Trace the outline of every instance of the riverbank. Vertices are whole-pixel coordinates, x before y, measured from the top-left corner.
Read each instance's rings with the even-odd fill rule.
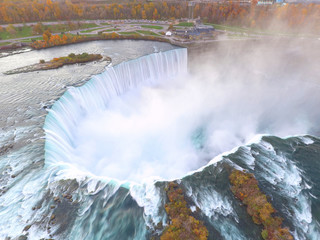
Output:
[[[110,57],[104,57],[100,54],[87,54],[89,53],[75,54],[72,53],[65,57],[55,58],[49,61],[40,60],[40,62],[36,64],[31,65],[19,68],[4,72],[4,74],[8,75],[20,73],[24,73],[38,71],[54,69],[60,68],[64,66],[65,65],[70,65],[80,63],[85,63],[95,61],[100,61],[98,60],[106,61],[108,65],[112,62]]]

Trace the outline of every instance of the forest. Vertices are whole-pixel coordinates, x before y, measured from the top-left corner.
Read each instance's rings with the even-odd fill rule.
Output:
[[[14,1],[2,0],[0,3],[0,24],[51,21],[64,21],[90,19],[140,19],[161,20],[186,18],[188,14],[187,2],[155,2],[141,3],[137,2],[120,4],[115,3],[109,4],[104,4],[100,3],[94,4],[87,4],[81,1],[74,3],[70,1],[32,0],[20,0]],[[277,23],[281,27],[291,28],[296,30],[307,29],[312,31],[319,31],[320,25],[320,4],[295,4],[279,5],[275,4],[271,5],[257,5],[257,1],[252,1],[251,5],[242,5],[238,2],[219,3],[217,2],[196,4],[193,10],[193,18],[200,17],[205,22],[223,24],[228,24],[236,26],[247,27],[266,28]]]

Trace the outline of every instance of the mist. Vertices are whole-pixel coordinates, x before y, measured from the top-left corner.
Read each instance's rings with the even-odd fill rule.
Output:
[[[320,41],[305,41],[282,39],[278,41],[240,41],[216,43],[197,49],[190,49],[189,73],[174,79],[164,79],[157,85],[143,86],[111,100],[107,108],[86,116],[80,120],[73,141],[73,154],[78,166],[96,175],[134,182],[141,182],[150,179],[179,179],[189,172],[200,168],[217,155],[247,143],[258,134],[268,134],[284,137],[294,135],[319,134],[320,72],[318,65],[320,57],[319,47]]]

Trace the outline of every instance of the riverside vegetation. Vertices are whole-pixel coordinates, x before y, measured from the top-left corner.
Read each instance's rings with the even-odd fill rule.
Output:
[[[275,216],[273,216],[276,211],[273,207],[268,201],[266,195],[261,192],[258,185],[258,181],[255,179],[253,174],[252,174],[237,170],[233,170],[229,177],[230,182],[232,186],[231,189],[232,193],[246,205],[248,214],[251,216],[255,224],[262,224],[264,228],[261,234],[264,240],[294,240],[288,228],[282,228],[282,218]]]
[[[3,74],[5,74],[9,75],[10,74],[22,73],[43,70],[56,69],[61,67],[65,65],[67,65],[79,63],[83,63],[100,60],[104,57],[100,54],[87,54],[89,53],[76,54],[72,53],[65,57],[63,57],[55,58],[49,61],[40,60],[38,64],[36,64],[8,71]],[[111,62],[111,58],[105,56],[104,60]]]
[[[54,35],[47,31],[43,35],[43,39],[35,41],[30,46],[35,49],[41,49],[70,44],[75,43],[91,41],[96,40],[110,40],[123,39],[144,40],[148,40],[164,42],[170,42],[170,40],[162,37],[155,34],[151,35],[140,35],[139,32],[123,32],[123,34],[119,34],[115,32],[109,33],[101,33],[97,36],[86,36],[82,35],[82,36],[68,34],[64,34],[62,37],[59,35]]]
[[[45,67],[47,67],[47,69],[53,69],[61,67],[65,65],[73,64],[78,63],[82,63],[99,60],[103,58],[101,54],[89,54],[87,53],[77,54],[72,53],[65,57],[55,58],[48,62],[41,60],[40,61],[41,64],[45,64]]]
[[[187,205],[187,203],[184,197],[183,191],[176,182],[170,182],[166,190],[167,195],[169,202],[165,205],[165,209],[168,215],[170,220],[170,224],[166,227],[160,239],[163,240],[189,239],[190,240],[206,240],[208,236],[208,231],[202,222],[193,217],[190,209]]]

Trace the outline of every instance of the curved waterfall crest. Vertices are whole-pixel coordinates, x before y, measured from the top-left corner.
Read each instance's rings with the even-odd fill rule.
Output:
[[[44,127],[46,136],[45,149],[45,157],[46,165],[72,166],[72,152],[74,148],[73,138],[78,126],[77,125],[78,119],[83,117],[89,114],[106,108],[110,99],[125,93],[128,91],[143,85],[151,85],[159,83],[164,79],[171,79],[179,75],[187,72],[187,49],[181,48],[163,52],[155,53],[125,62],[119,64],[113,67],[109,67],[102,73],[91,78],[87,83],[80,87],[71,87],[66,92],[52,107],[47,115]]]

